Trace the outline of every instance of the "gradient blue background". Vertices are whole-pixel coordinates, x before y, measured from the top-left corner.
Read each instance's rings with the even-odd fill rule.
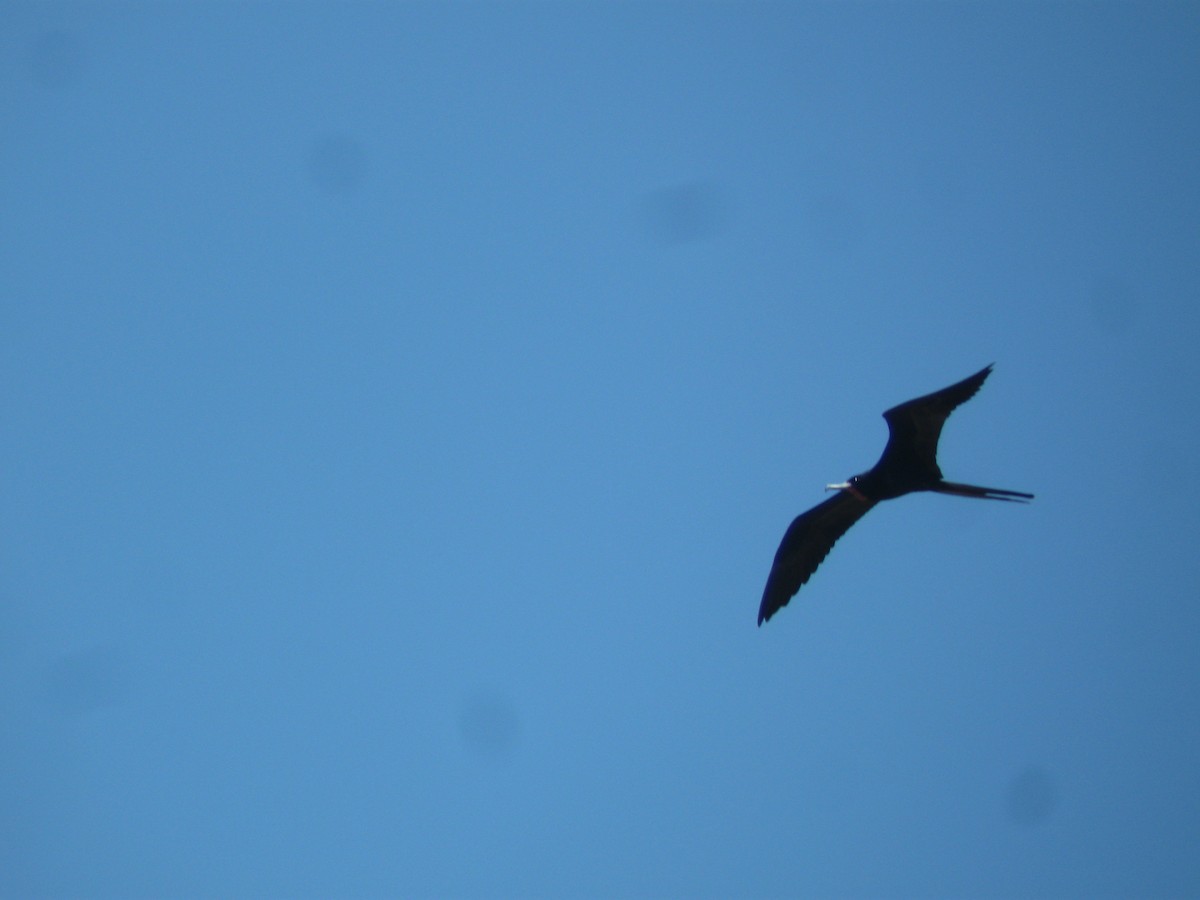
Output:
[[[5,4],[0,16],[0,893],[7,897],[736,896],[1131,897],[1200,895],[1200,479],[1195,462],[1200,431],[1200,14],[1194,4],[101,4]],[[877,509],[845,538],[797,600],[761,630],[754,619],[770,560],[789,519],[823,497],[822,486],[871,466],[887,437],[882,410],[994,363],[993,378],[947,427],[940,458],[948,477],[1038,494],[1031,507],[917,495]]]

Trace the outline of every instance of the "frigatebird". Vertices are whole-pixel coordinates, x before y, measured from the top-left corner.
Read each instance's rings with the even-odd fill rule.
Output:
[[[1025,503],[1034,498],[1032,494],[945,481],[936,459],[938,440],[949,413],[976,394],[992,370],[991,365],[946,388],[895,406],[883,413],[891,435],[878,462],[871,469],[842,483],[827,485],[826,490],[835,490],[839,493],[797,517],[788,528],[777,551],[762,597],[758,618],[759,626],[785,605],[809,579],[841,536],[877,503],[917,491],[930,491],[961,496]]]

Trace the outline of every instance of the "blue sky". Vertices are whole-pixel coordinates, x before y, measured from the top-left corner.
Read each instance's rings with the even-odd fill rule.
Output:
[[[9,3],[0,14],[0,505],[0,894],[11,897],[644,896],[1095,897],[1200,896],[1198,433],[1200,251],[1200,16],[1192,4],[248,3],[111,4]],[[1037,493],[1030,507],[918,495],[882,506],[852,529],[790,607],[759,630],[754,619],[771,558],[789,519],[824,497],[822,487],[872,465],[887,435],[882,410],[992,363],[992,379],[947,425],[940,458],[948,478]]]

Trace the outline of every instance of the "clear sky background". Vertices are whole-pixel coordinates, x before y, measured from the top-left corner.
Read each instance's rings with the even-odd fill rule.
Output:
[[[1195,4],[95,3],[6,3],[0,14],[0,887],[3,897],[654,896],[1105,897],[1200,896],[1200,474],[1195,463],[1200,427],[1200,14]],[[1030,507],[918,494],[880,507],[852,529],[790,607],[756,629],[759,595],[783,529],[833,482],[873,465],[887,436],[883,409],[967,376],[992,361],[993,377],[946,427],[940,458],[948,478],[1037,493]]]

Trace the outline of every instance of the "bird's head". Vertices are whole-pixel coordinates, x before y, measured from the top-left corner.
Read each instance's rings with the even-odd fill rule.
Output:
[[[826,485],[826,491],[837,490],[843,491],[852,495],[858,499],[865,502],[867,498],[862,492],[859,487],[863,476],[855,475],[846,482]]]

